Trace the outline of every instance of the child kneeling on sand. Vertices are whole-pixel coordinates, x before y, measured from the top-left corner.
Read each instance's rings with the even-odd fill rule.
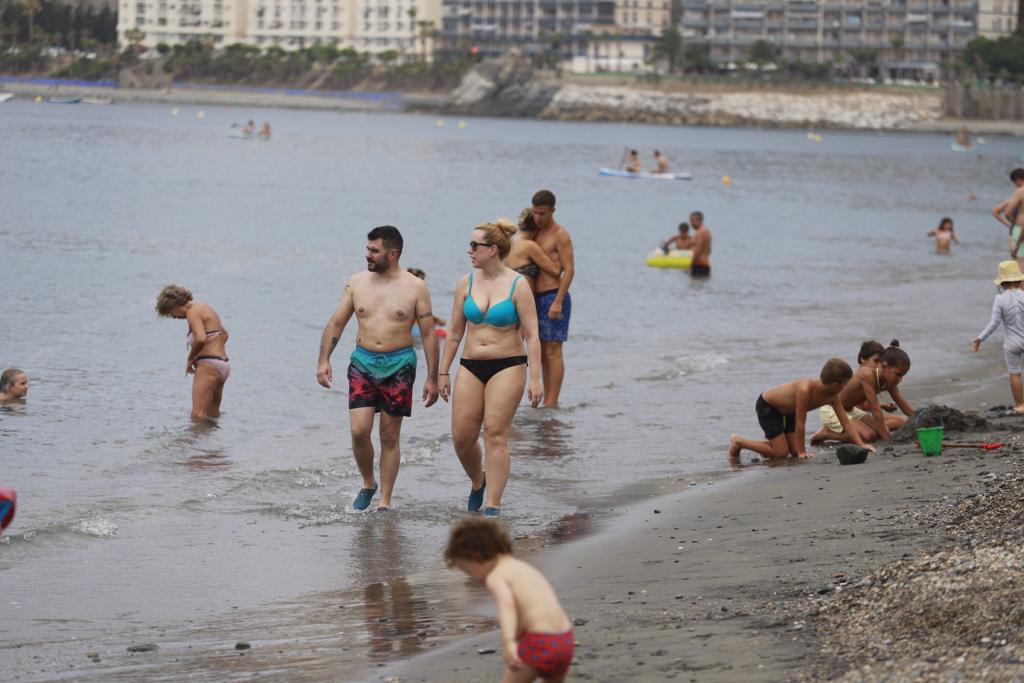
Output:
[[[548,681],[563,681],[573,658],[574,638],[570,620],[561,607],[552,587],[540,572],[528,564],[512,556],[511,539],[494,520],[470,516],[452,529],[444,555],[446,562],[464,572],[474,580],[486,584],[497,605],[506,668],[502,683],[526,683],[539,677]]]
[[[792,455],[801,458],[813,457],[813,452],[805,451],[805,429],[807,412],[831,403],[845,431],[850,431],[850,422],[846,412],[840,409],[838,394],[854,374],[849,365],[841,359],[833,358],[825,363],[817,380],[812,378],[796,380],[767,390],[756,400],[755,411],[765,436],[766,441],[757,441],[734,435],[730,438],[729,459],[737,459],[743,449],[751,450],[767,458],[780,458]]]
[[[1011,391],[1015,405],[1014,411],[1018,414],[1024,413],[1024,387],[1022,387],[1021,370],[1024,357],[1024,291],[1020,290],[1024,277],[1016,261],[1007,260],[1000,263],[998,276],[994,282],[1001,288],[994,300],[990,322],[972,343],[972,351],[977,352],[982,341],[992,334],[1001,322],[1004,327],[1003,352],[1010,379]]]

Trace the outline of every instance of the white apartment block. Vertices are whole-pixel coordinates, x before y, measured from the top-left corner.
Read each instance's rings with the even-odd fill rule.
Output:
[[[146,34],[140,44],[152,47],[162,42],[172,45],[199,38],[208,38],[218,47],[238,43],[293,49],[322,45],[353,48],[361,52],[380,52],[391,50],[410,52],[420,50],[421,22],[431,22],[434,27],[440,28],[441,0],[120,0],[118,34],[122,45],[128,44],[126,33],[135,28]]]

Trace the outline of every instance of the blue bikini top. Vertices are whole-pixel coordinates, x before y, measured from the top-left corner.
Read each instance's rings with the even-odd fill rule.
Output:
[[[466,319],[475,324],[485,324],[497,327],[517,325],[519,320],[515,304],[512,298],[516,284],[522,276],[517,276],[513,281],[508,298],[490,306],[486,314],[482,313],[472,296],[473,273],[469,275],[469,287],[464,304],[463,312]]]

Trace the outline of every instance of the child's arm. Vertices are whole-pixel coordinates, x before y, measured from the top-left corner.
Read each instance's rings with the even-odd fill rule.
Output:
[[[518,623],[518,616],[514,596],[507,582],[502,578],[495,576],[496,572],[492,571],[487,577],[486,584],[496,602],[505,660],[510,669],[519,669],[523,665],[517,654],[519,628]]]
[[[874,448],[869,445],[864,444],[857,430],[853,428],[852,424],[837,394],[835,399],[830,404],[835,412],[844,432],[852,438],[855,445],[866,448],[874,452]]]
[[[906,416],[911,417],[914,413],[914,409],[905,399],[900,392],[898,387],[893,387],[888,390],[890,395],[899,408]]]
[[[874,427],[881,440],[886,441],[889,439],[889,432],[885,425],[884,418],[879,402],[873,374],[870,381],[861,380],[862,385],[868,405],[869,411],[871,413],[874,423]],[[892,389],[889,395],[893,395]]]
[[[1002,313],[998,294],[993,303],[990,321],[986,327],[976,338],[972,344],[972,350],[976,353],[982,342],[995,331],[1002,319]]]
[[[797,457],[802,458],[814,457],[814,452],[805,450],[806,415],[807,415],[810,393],[810,382],[805,382],[800,383],[797,387],[795,399],[795,435],[797,442]]]

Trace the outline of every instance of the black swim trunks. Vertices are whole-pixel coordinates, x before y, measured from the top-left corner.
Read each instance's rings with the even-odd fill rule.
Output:
[[[785,415],[766,402],[762,394],[757,400],[755,407],[759,422],[766,437],[769,441],[785,433],[795,433],[795,415]]]
[[[697,264],[693,264],[691,267],[690,274],[691,276],[700,277],[705,277],[710,276],[711,270],[709,265]]]

